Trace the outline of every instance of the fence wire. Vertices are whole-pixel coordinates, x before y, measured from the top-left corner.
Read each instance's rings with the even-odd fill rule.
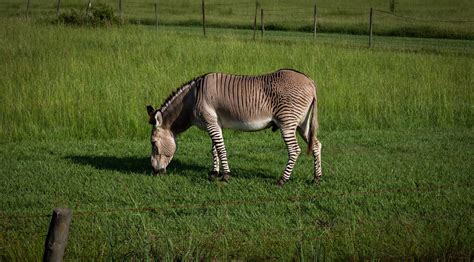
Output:
[[[414,17],[411,17],[399,15],[394,13],[378,9],[374,9],[374,11],[387,15],[401,19],[413,21],[431,23],[474,23],[474,20],[432,20],[422,19]]]
[[[258,8],[262,9],[266,12],[279,13],[283,14],[287,12],[295,13],[295,11],[299,11],[303,14],[307,13],[311,15],[313,11],[314,5],[303,4],[299,4],[282,2],[277,4],[258,3]],[[135,1],[123,0],[122,5],[125,6],[141,6],[145,7],[149,6],[151,9],[156,3],[159,10],[162,11],[169,8],[174,10],[188,7],[197,10],[201,10],[202,3],[199,1],[181,4],[168,2],[141,1],[133,0]],[[373,9],[377,12],[386,16],[390,16],[402,20],[430,23],[474,23],[474,20],[447,20],[427,19],[408,16],[380,9]],[[258,2],[254,1],[244,1],[242,2],[236,1],[234,2],[215,2],[205,3],[205,8],[214,7],[218,8],[223,7],[245,7],[254,8]],[[344,10],[356,11],[359,13],[368,12],[370,7],[354,7],[331,5],[316,5],[319,11],[324,10],[328,11],[335,10],[339,11]],[[69,3],[66,1],[61,3],[61,7],[74,7],[83,6],[79,3]],[[10,3],[1,1],[0,5],[4,4],[7,5],[16,4],[18,9],[24,6],[20,3]],[[56,4],[50,5],[52,10],[56,8]],[[118,6],[118,2],[111,5]],[[95,5],[98,1],[94,0],[93,2]]]
[[[192,204],[179,204],[160,207],[143,207],[74,211],[73,215],[75,218],[79,217],[91,217],[95,219],[99,214],[108,214],[125,212],[156,213],[162,211],[181,209],[206,209],[227,206],[252,206],[275,203],[276,204],[286,203],[301,204],[310,201],[316,201],[323,198],[340,197],[374,196],[390,194],[419,194],[436,192],[449,190],[470,189],[474,186],[470,184],[461,185],[455,184],[438,185],[421,187],[404,187],[388,189],[376,189],[364,191],[344,192],[327,192],[308,195],[288,197],[281,199],[267,198],[251,199],[239,201],[227,201],[215,200],[204,203]],[[324,240],[326,235],[318,231],[325,228],[332,228],[343,225],[336,221],[325,221],[324,218],[315,218],[315,222],[302,228],[292,230],[293,239],[280,239],[268,234],[268,231],[260,232],[255,232],[261,240],[269,243],[282,244],[309,243]],[[438,219],[452,219],[454,216],[459,222],[458,227],[466,223],[470,224],[470,215],[466,212],[460,215],[435,212],[418,217],[408,216],[409,217],[398,216],[397,220],[399,225],[403,226],[404,219],[413,219],[431,221]],[[386,225],[392,225],[393,216],[391,220],[379,219],[366,221],[359,218],[356,223],[374,227],[369,229],[375,232],[381,232],[387,229]],[[52,217],[51,215],[37,214],[11,214],[7,215],[3,214],[0,219],[5,220],[11,219],[14,221],[19,218],[35,219]],[[20,234],[28,235],[30,239],[37,241],[46,237],[45,232],[31,232],[21,229]],[[103,258],[103,256],[85,256],[82,254],[66,253],[64,257],[77,259],[94,258]],[[146,245],[150,247],[154,246],[164,239],[158,240],[147,241]],[[88,234],[79,234],[75,237],[90,237],[97,238],[96,234],[92,235]],[[3,233],[13,233],[18,234],[19,232],[15,230],[7,230]],[[8,245],[4,246],[0,246],[0,249],[6,249]],[[218,235],[224,235],[231,232],[223,232]],[[73,229],[70,238],[75,234]],[[314,234],[307,233],[312,231]],[[110,233],[106,234],[110,237]]]
[[[104,213],[137,212],[156,212],[179,209],[205,209],[226,206],[243,206],[247,205],[252,206],[271,203],[296,203],[312,201],[317,201],[318,199],[332,197],[340,197],[371,196],[387,194],[394,194],[427,193],[435,192],[441,190],[453,190],[463,188],[471,188],[473,185],[468,184],[466,185],[439,185],[431,187],[404,188],[384,189],[377,189],[366,191],[344,192],[329,192],[319,193],[314,195],[298,196],[275,199],[276,198],[266,198],[243,200],[236,200],[224,201],[220,200],[194,204],[176,204],[159,207],[154,207],[150,206],[144,207],[122,208],[117,208],[94,210],[81,210],[73,211],[73,217],[88,216]],[[49,218],[52,214],[4,214],[0,214],[0,220],[20,219]]]

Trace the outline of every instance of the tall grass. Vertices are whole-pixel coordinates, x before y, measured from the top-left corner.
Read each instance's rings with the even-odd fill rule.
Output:
[[[472,127],[473,119],[472,103],[473,99],[473,57],[468,57],[438,54],[405,52],[385,50],[351,49],[316,44],[309,42],[275,41],[262,41],[252,42],[229,35],[225,38],[205,38],[165,30],[160,32],[133,27],[98,29],[73,28],[57,26],[41,26],[24,23],[13,23],[9,20],[1,20],[0,39],[1,70],[0,79],[1,96],[0,101],[1,126],[0,135],[1,140],[77,137],[99,138],[142,137],[149,132],[146,122],[145,104],[159,105],[169,93],[194,76],[213,71],[241,74],[257,74],[269,72],[281,68],[293,68],[305,72],[317,82],[318,86],[321,126],[323,130],[404,128]]]
[[[474,15],[474,3],[469,0],[420,0],[414,1],[402,0],[396,1],[394,14],[417,19],[413,20],[376,12],[374,20],[374,34],[385,35],[474,39],[473,19]],[[355,1],[343,0],[317,0],[318,10],[318,31],[323,32],[332,32],[358,34],[367,34],[369,9],[372,7],[378,10],[389,11],[389,0],[359,0]],[[313,23],[313,10],[314,0],[259,0],[260,7],[265,10],[265,26],[269,29],[311,31]],[[222,27],[243,28],[248,29],[253,28],[256,0],[241,0],[229,2],[218,0],[206,0],[207,26]],[[169,0],[159,0],[158,4],[160,24],[169,25],[201,25],[201,2],[194,0],[183,0],[178,2]],[[124,18],[132,22],[154,24],[155,17],[154,10],[155,0],[140,0],[136,1],[122,0]],[[57,2],[48,0],[36,0],[31,2],[30,17],[51,17],[55,15]],[[26,8],[26,2],[20,2],[16,0],[5,0],[0,3],[0,16],[25,16]],[[87,1],[73,0],[61,0],[62,11],[72,8],[85,9]],[[119,13],[118,0],[93,0],[91,4],[105,3],[111,6]],[[458,21],[471,21],[470,23]]]

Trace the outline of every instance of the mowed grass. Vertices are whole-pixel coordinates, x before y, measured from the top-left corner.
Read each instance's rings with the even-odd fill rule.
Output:
[[[474,3],[469,0],[419,0],[415,1],[405,0],[395,0],[395,11],[390,13],[390,0],[357,0],[353,1],[345,0],[321,0],[316,2],[318,7],[318,32],[332,32],[364,35],[368,33],[368,19],[370,7],[374,8],[374,33],[380,35],[429,37],[446,38],[474,39],[473,19],[474,15]],[[175,25],[198,26],[202,25],[201,1],[195,0],[183,0],[178,2],[169,0],[154,1],[150,0],[122,0],[122,13],[125,20],[135,23],[155,24],[154,4],[158,3],[159,23],[163,25]],[[313,30],[313,24],[314,0],[259,0],[258,22],[260,26],[260,8],[264,9],[264,23],[267,30],[293,30],[309,32]],[[211,27],[218,27],[251,29],[254,25],[256,1],[240,0],[229,2],[218,0],[206,0],[206,24]],[[30,17],[36,18],[55,17],[57,1],[37,0],[30,3]],[[21,2],[17,0],[5,0],[0,5],[0,16],[19,16],[24,17],[26,13],[26,2]],[[85,9],[88,2],[76,0],[62,0],[61,4],[62,12],[72,8]],[[92,6],[103,2],[114,8],[117,14],[119,13],[119,1],[111,0],[92,0]]]
[[[312,184],[312,160],[306,155],[301,155],[292,178],[282,189],[274,185],[286,162],[286,151],[279,134],[268,130],[257,133],[244,133],[229,131],[225,133],[230,162],[234,175],[228,184],[207,181],[207,171],[211,166],[210,141],[205,133],[194,128],[178,138],[179,148],[166,176],[150,177],[148,140],[81,140],[73,139],[55,142],[28,141],[1,144],[1,192],[0,241],[2,259],[32,260],[41,257],[52,206],[66,206],[75,210],[66,253],[66,259],[120,258],[197,259],[292,260],[315,259],[402,259],[415,258],[468,259],[472,257],[474,244],[473,231],[473,134],[471,130],[445,131],[338,131],[322,133],[324,180],[318,188]]]
[[[158,32],[151,28],[130,26],[92,29],[33,24],[13,19],[2,19],[0,30],[0,208],[0,260],[33,260],[41,257],[52,208],[59,206],[71,207],[75,212],[65,258],[86,260],[118,258],[194,259],[297,260],[320,258],[335,259],[382,259],[439,258],[468,259],[473,255],[473,193],[472,189],[473,151],[473,68],[472,41],[445,41],[381,38],[374,49],[369,50],[359,41],[343,36],[326,35],[314,43],[296,34],[281,33],[253,42],[245,31],[212,32],[208,38],[201,37],[196,29],[161,28]],[[149,132],[145,104],[159,105],[179,85],[198,75],[212,71],[246,74],[258,74],[285,67],[295,68],[306,73],[318,83],[318,88],[324,179],[319,188],[311,184],[312,162],[309,156],[301,154],[290,182],[283,189],[273,186],[286,164],[287,153],[279,132],[244,133],[226,130],[224,136],[234,177],[229,184],[207,181],[207,172],[211,165],[210,140],[205,133],[194,128],[178,137],[178,150],[166,176],[150,177],[149,152]]]

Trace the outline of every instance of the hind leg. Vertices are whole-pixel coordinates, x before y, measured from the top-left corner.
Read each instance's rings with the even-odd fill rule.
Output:
[[[278,186],[282,186],[288,181],[290,177],[297,159],[301,151],[296,138],[296,128],[292,127],[282,127],[281,129],[281,133],[288,150],[288,161],[282,177],[278,180],[277,184]]]
[[[319,184],[322,176],[321,157],[321,150],[322,146],[321,142],[317,139],[314,139],[313,142],[312,149],[314,160],[314,182],[317,184]]]
[[[317,184],[319,184],[322,175],[321,160],[321,151],[322,145],[320,141],[316,138],[312,139],[309,138],[309,132],[304,131],[308,129],[303,126],[299,126],[301,127],[298,127],[298,131],[301,136],[306,143],[308,144],[308,148],[311,152],[313,156],[314,166],[314,179],[313,181]],[[312,144],[310,146],[310,140]]]

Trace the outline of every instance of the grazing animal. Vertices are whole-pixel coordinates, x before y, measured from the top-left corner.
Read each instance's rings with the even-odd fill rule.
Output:
[[[319,183],[322,174],[321,167],[321,144],[316,137],[318,128],[316,87],[313,81],[302,73],[289,69],[282,69],[272,73],[254,76],[232,75],[221,73],[209,73],[196,78],[183,85],[167,98],[161,107],[156,110],[151,106],[147,106],[149,121],[153,126],[151,134],[152,153],[151,158],[151,163],[154,174],[165,171],[176,150],[176,136],[194,125],[208,132],[212,141],[213,168],[209,173],[209,179],[215,179],[221,170],[222,180],[227,182],[232,175],[228,163],[222,132],[222,128],[228,128],[246,131],[256,131],[271,127],[275,131],[279,128],[288,150],[288,161],[282,177],[276,183],[281,186],[289,179],[298,156],[301,150],[297,142],[296,131],[302,136],[314,158],[314,182]]]

